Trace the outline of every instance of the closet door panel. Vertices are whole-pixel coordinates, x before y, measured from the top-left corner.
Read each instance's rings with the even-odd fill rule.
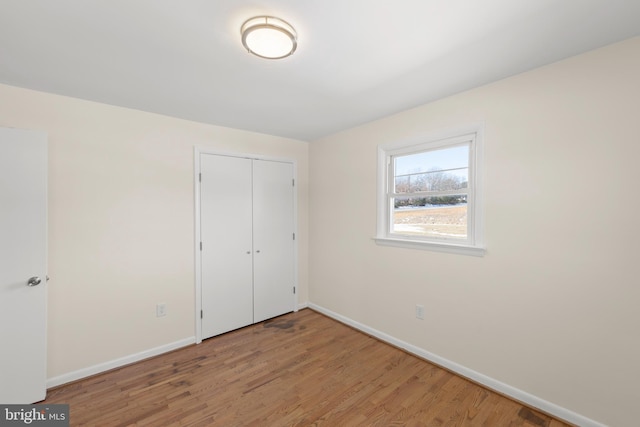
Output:
[[[201,165],[201,235],[202,247],[201,254],[202,312],[202,337],[206,338],[248,325],[253,323],[252,248],[252,160],[242,158],[203,154],[200,158]]]
[[[289,163],[260,160],[253,160],[253,198],[254,202],[253,217],[254,263],[254,322],[259,322],[263,320],[293,311],[294,261],[294,246],[293,165]]]

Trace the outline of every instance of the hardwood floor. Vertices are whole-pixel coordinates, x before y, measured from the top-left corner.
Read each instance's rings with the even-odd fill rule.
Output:
[[[527,426],[559,427],[567,425],[488,390],[425,361],[379,341],[309,309],[306,309],[210,339],[196,345],[50,390],[44,403],[65,403],[70,405],[71,426],[161,426],[172,425],[195,426]]]

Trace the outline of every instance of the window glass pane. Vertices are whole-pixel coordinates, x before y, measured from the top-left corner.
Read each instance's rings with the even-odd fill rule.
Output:
[[[410,184],[410,177],[408,176],[400,176],[395,178],[395,192],[398,193],[405,193],[409,192]]]
[[[468,187],[469,144],[421,152],[419,153],[393,157],[394,165],[395,193],[409,193],[423,191],[446,191],[463,189]]]
[[[467,239],[467,194],[462,195],[415,198],[395,198],[392,216],[392,233],[413,236],[452,239]]]

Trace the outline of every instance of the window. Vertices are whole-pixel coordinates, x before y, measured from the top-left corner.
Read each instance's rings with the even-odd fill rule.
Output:
[[[415,141],[380,146],[378,152],[378,229],[376,240],[379,244],[436,250],[482,256],[484,252],[482,245],[481,188],[480,162],[482,151],[482,138],[480,126],[470,129]]]

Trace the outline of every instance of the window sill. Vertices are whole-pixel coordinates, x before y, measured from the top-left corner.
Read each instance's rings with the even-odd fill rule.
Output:
[[[476,246],[461,245],[446,243],[437,243],[413,240],[376,237],[372,239],[379,245],[432,251],[449,253],[481,257],[485,255],[486,249],[482,247]]]

